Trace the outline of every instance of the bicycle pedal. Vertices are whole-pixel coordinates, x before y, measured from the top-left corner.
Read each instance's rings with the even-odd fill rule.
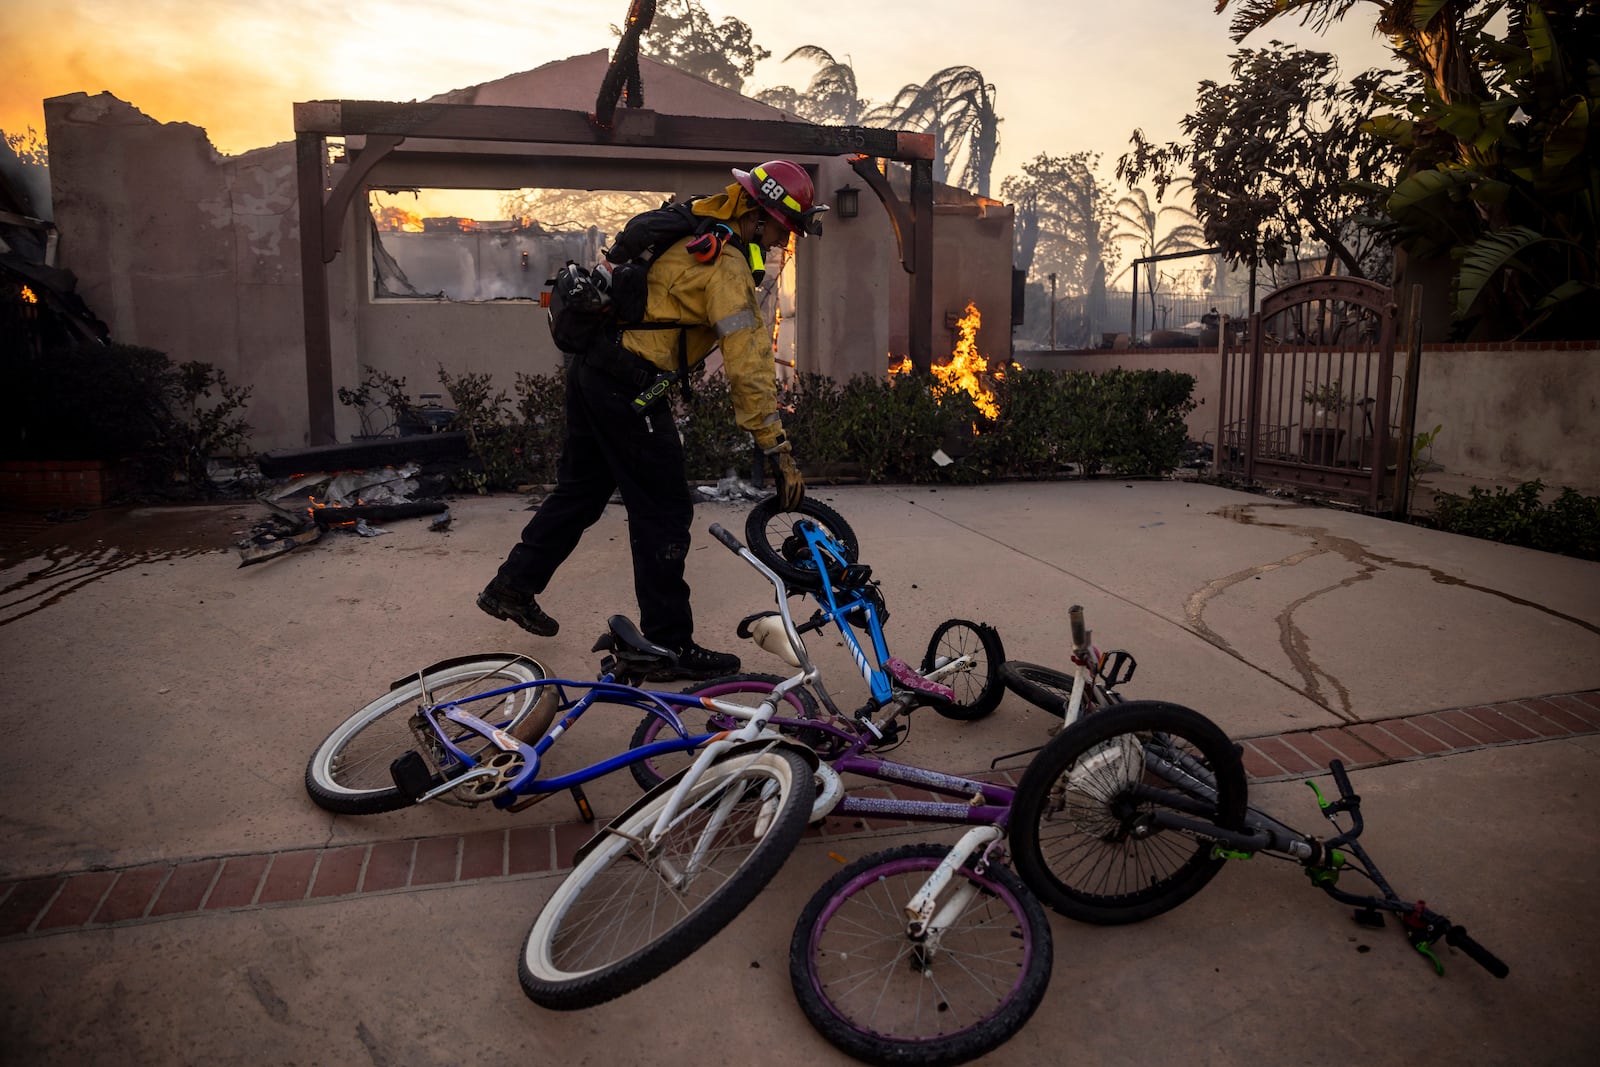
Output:
[[[421,755],[413,750],[394,760],[390,766],[391,777],[399,791],[414,802],[418,800],[435,785],[435,779]]]

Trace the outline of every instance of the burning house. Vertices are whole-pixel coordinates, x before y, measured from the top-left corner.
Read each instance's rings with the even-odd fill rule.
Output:
[[[748,166],[764,154],[746,145],[686,150],[644,143],[575,145],[388,135],[377,132],[325,137],[313,184],[323,203],[301,204],[304,177],[293,142],[222,157],[196,126],[157,122],[104,93],[51,98],[45,104],[61,265],[75,272],[82,297],[120,340],[165,351],[174,361],[209,361],[253,393],[249,416],[258,450],[292,448],[355,436],[358,413],[333,402],[336,389],[357,384],[368,366],[427,390],[443,365],[453,375],[481,372],[509,386],[516,373],[550,373],[561,363],[544,325],[536,291],[555,263],[594,260],[611,235],[598,227],[560,227],[382,209],[376,192],[437,189],[505,191],[534,187],[691,195],[721,190],[732,166]],[[873,195],[859,196],[857,215],[829,217],[822,240],[802,242],[781,274],[793,291],[772,306],[781,371],[817,372],[841,381],[859,373],[884,374],[883,353],[913,354],[921,344],[941,364],[962,338],[944,310],[972,305],[996,325],[983,342],[997,363],[1010,359],[1012,209],[945,186],[933,187],[929,218],[915,219],[905,210],[914,194],[905,167],[889,163],[881,184],[899,200],[899,213]],[[517,107],[590,112],[609,60],[600,50],[429,100],[489,116]],[[752,130],[799,120],[723,88],[642,58],[653,114],[753,121]],[[823,203],[864,182],[848,155],[795,156],[812,174]],[[362,108],[333,101],[296,105],[297,123],[325,126]],[[914,282],[932,285],[928,322],[912,314]],[[321,249],[301,239],[313,213],[322,224],[311,231]],[[329,210],[341,197],[353,210]],[[321,271],[323,288],[307,285]]]

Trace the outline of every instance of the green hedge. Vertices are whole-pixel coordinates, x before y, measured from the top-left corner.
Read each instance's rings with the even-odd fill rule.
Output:
[[[1440,529],[1458,534],[1591,560],[1600,560],[1600,497],[1586,496],[1567,486],[1548,504],[1541,502],[1545,485],[1537,479],[1512,490],[1496,487],[1491,493],[1477,486],[1470,487],[1468,496],[1443,493],[1434,494],[1436,513],[1433,519]]]
[[[903,373],[882,379],[859,374],[842,385],[817,374],[802,374],[780,386],[778,402],[797,457],[808,477],[820,481],[847,477],[868,482],[971,483],[1000,478],[1044,478],[1079,475],[1159,476],[1176,468],[1186,435],[1185,417],[1193,408],[1194,376],[1168,371],[1059,372],[1011,367],[992,382],[996,415],[986,416],[967,393],[947,390],[930,377]],[[510,488],[527,481],[552,481],[564,415],[562,375],[518,375],[514,398],[493,392],[484,376],[451,377],[440,371],[477,460],[470,486],[481,491]],[[748,476],[756,460],[750,437],[735,425],[727,379],[697,368],[686,397],[675,392],[672,401],[685,444],[690,478],[711,481],[734,471]]]

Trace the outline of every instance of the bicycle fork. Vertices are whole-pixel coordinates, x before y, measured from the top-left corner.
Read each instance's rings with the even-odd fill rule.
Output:
[[[978,892],[978,887],[969,880],[964,880],[957,890],[941,902],[941,898],[955,874],[968,859],[981,851],[985,855],[974,868],[979,874],[989,861],[988,851],[1003,838],[1003,829],[997,825],[977,826],[963,835],[903,909],[908,919],[907,937],[919,946],[913,956],[922,969],[937,954],[943,934],[965,911]]]

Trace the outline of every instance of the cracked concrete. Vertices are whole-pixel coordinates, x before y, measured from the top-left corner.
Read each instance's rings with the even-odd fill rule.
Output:
[[[378,540],[333,535],[279,559],[243,570],[227,545],[259,516],[245,505],[106,513],[63,527],[12,527],[0,552],[0,647],[11,763],[0,796],[1,878],[328,846],[373,844],[571,820],[566,800],[515,815],[439,807],[360,819],[330,817],[305,798],[301,777],[310,751],[341,718],[418,665],[466,652],[525,650],[568,678],[593,676],[592,642],[611,612],[633,612],[625,519],[610,507],[540,602],[563,623],[558,639],[536,640],[477,611],[471,601],[528,518],[520,497],[455,500],[448,533],[408,520]],[[1600,565],[1200,485],[1105,481],[965,487],[814,488],[853,524],[891,610],[890,649],[916,659],[937,622],[955,615],[995,624],[1011,658],[1064,665],[1067,605],[1083,603],[1098,646],[1131,649],[1140,667],[1124,694],[1192,705],[1241,738],[1600,688]],[[1583,735],[1425,758],[1358,771],[1373,853],[1402,892],[1425,895],[1511,961],[1513,977],[1498,983],[1457,956],[1437,979],[1393,931],[1362,931],[1282,864],[1231,864],[1214,885],[1171,914],[1131,928],[1087,928],[1052,916],[1057,965],[1049,996],[1031,1023],[987,1062],[1022,1065],[1072,1056],[1099,1063],[1293,1062],[1316,1048],[1373,1062],[1579,1063],[1599,1051],[1600,927],[1581,903],[1593,894],[1600,836],[1581,805],[1600,783],[1600,738]],[[608,1006],[570,1015],[540,1012],[516,988],[515,950],[556,875],[536,874],[21,937],[0,944],[0,1042],[16,1064],[259,1063],[266,1047],[279,1063],[443,1064],[522,1053],[605,1064],[726,1062],[833,1063],[839,1058],[805,1023],[787,986],[787,938],[802,905],[838,862],[897,842],[950,838],[936,827],[805,843],[750,912],[668,976]],[[771,602],[765,584],[704,532],[713,520],[742,533],[742,505],[699,505],[688,565],[702,644],[732,649],[734,623]],[[1049,717],[1009,696],[990,718],[966,725],[919,712],[901,757],[965,771],[1045,738]],[[598,760],[625,744],[634,722],[587,721],[552,752],[552,774]],[[1251,797],[1305,829],[1317,814],[1303,785],[1263,784]],[[811,646],[848,704],[862,693],[842,648],[815,638]],[[629,775],[610,775],[588,791],[602,818],[635,795]],[[741,647],[747,669],[776,670],[778,661]]]

